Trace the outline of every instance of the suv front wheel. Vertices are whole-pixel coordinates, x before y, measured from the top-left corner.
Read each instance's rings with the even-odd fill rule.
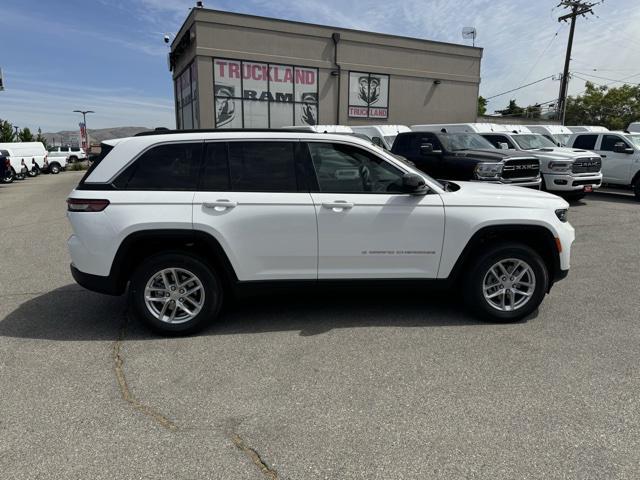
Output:
[[[465,286],[466,302],[473,312],[490,321],[509,322],[521,319],[532,313],[542,301],[548,289],[549,275],[545,264],[540,255],[526,245],[514,243],[506,243],[497,246],[485,253],[472,267],[471,274],[467,277]]]
[[[218,315],[222,302],[222,290],[220,282],[211,268],[199,258],[187,254],[177,253],[168,253],[154,256],[147,259],[138,267],[131,279],[131,304],[138,317],[154,330],[167,335],[181,335],[193,333],[205,327]]]

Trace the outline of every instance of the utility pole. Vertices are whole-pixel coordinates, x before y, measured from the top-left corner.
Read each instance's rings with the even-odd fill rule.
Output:
[[[592,8],[596,5],[603,2],[604,0],[596,2],[590,2],[583,0],[562,0],[557,7],[563,7],[566,9],[570,9],[570,13],[563,15],[558,18],[559,22],[571,20],[570,29],[563,73],[561,79],[560,89],[558,103],[558,115],[561,120],[563,126],[565,122],[566,104],[569,76],[569,71],[574,34],[575,30],[576,18],[581,15],[583,16],[588,13],[593,14]]]

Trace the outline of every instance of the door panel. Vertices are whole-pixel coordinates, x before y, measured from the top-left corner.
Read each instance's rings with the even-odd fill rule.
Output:
[[[630,183],[630,175],[631,167],[635,154],[618,153],[613,151],[613,146],[618,142],[622,142],[629,146],[627,142],[617,135],[604,134],[600,138],[599,150],[596,151],[602,158],[602,163],[603,183],[623,184],[626,185]]]
[[[316,217],[310,193],[219,192],[196,192],[193,205],[193,221],[195,229],[210,233],[219,241],[227,253],[239,280],[243,281],[256,280],[317,279],[317,230]]]
[[[312,193],[318,220],[319,246],[318,279],[341,278],[436,278],[441,254],[444,231],[444,209],[439,195],[433,194],[418,196],[403,194],[348,194]]]

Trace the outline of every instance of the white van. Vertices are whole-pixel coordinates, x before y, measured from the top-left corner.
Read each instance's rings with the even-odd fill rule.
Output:
[[[23,164],[27,169],[28,176],[37,176],[45,167],[46,161],[48,153],[42,142],[11,142],[9,143],[0,143],[0,149],[5,149],[11,151],[11,164],[17,174],[21,172]]]
[[[640,122],[633,122],[631,123],[630,123],[627,129],[627,131],[636,133],[640,133]]]
[[[308,132],[323,133],[338,133],[347,134],[354,133],[351,127],[342,125],[305,125],[303,126],[286,126],[281,128],[289,130],[295,130]]]
[[[525,125],[509,124],[481,123],[458,123],[456,124],[432,124],[412,125],[410,129],[416,131],[427,131],[427,130],[435,132],[441,131],[444,129],[449,133],[484,133],[499,132],[522,133],[532,133]]]
[[[598,133],[602,133],[609,132],[609,129],[603,126],[566,126],[572,133],[582,133],[587,132]]]
[[[561,125],[527,125],[527,128],[533,133],[537,133],[541,134],[558,146],[562,147],[566,146],[570,136],[573,132],[568,127]]]
[[[360,133],[365,135],[375,144],[389,150],[391,149],[398,133],[410,132],[411,130],[407,125],[388,125],[383,125],[350,126],[354,133]]]

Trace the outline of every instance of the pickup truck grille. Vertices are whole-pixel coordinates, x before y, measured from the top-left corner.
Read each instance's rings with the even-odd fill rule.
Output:
[[[587,157],[585,158],[580,158],[576,159],[573,165],[572,170],[573,173],[593,173],[601,171],[601,159],[598,157]]]
[[[503,169],[502,178],[507,179],[528,179],[526,178],[534,179],[538,177],[540,172],[540,167],[539,160],[534,158],[528,159],[527,157],[522,159],[511,159],[505,160]]]

